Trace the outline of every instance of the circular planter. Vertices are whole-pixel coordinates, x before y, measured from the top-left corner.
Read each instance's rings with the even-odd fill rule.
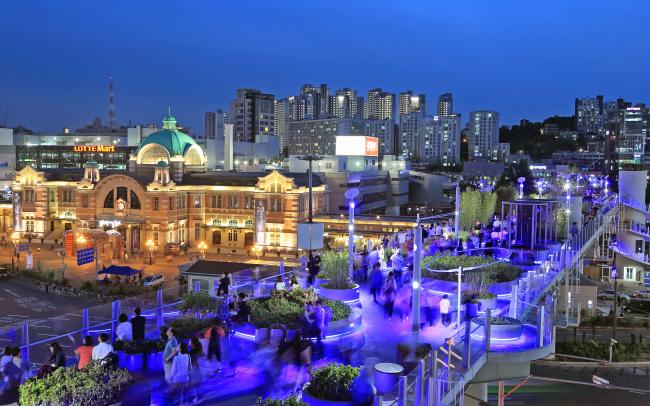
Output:
[[[336,300],[346,302],[358,301],[360,293],[359,285],[355,284],[353,288],[347,289],[333,289],[322,286],[319,287],[319,296],[332,300]]]
[[[311,406],[370,406],[372,403],[372,399],[369,399],[367,403],[359,403],[352,400],[346,401],[336,401],[321,399],[314,396],[309,393],[307,389],[310,383],[306,383],[303,387],[301,394],[302,400],[306,403]],[[376,393],[376,390],[374,386],[370,385],[369,384],[373,398]]]
[[[274,327],[270,329],[270,331],[269,342],[271,346],[278,346],[284,341],[285,331],[283,327],[281,326],[274,326]]]
[[[491,341],[499,341],[516,340],[520,338],[522,334],[523,328],[522,322],[516,319],[508,317],[505,317],[509,324],[491,324]],[[476,319],[471,323],[475,327],[484,324],[484,319]],[[475,334],[480,338],[483,338],[483,331],[478,330]]]
[[[255,328],[254,340],[256,344],[265,344],[269,337],[269,328]]]
[[[316,277],[314,280],[314,287],[319,287],[324,284],[325,284],[330,280],[325,278]]]
[[[484,313],[486,312],[488,308],[494,310],[498,309],[497,308],[497,297],[495,296],[491,298],[477,298],[478,304],[478,313]]]

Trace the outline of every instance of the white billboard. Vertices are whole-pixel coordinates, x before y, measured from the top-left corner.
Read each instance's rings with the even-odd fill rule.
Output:
[[[324,224],[320,223],[298,223],[298,248],[306,250],[315,250],[322,249],[324,244]]]
[[[378,138],[366,136],[336,136],[336,156],[360,156],[377,157],[379,148],[378,142]]]

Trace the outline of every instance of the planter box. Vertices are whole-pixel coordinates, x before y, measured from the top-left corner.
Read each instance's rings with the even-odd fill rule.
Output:
[[[284,328],[280,327],[281,328],[271,328],[270,331],[269,342],[271,346],[279,346],[284,340],[285,335],[285,331]]]
[[[255,338],[255,343],[258,344],[262,344],[266,343],[269,337],[269,328],[257,328],[256,327],[254,336]]]
[[[520,338],[522,334],[523,328],[521,321],[513,318],[507,317],[510,324],[491,324],[491,340],[515,340]],[[473,320],[472,325],[475,326],[482,325],[484,320],[480,320],[480,324]],[[483,331],[479,330],[478,336],[483,339]]]
[[[478,308],[478,313],[484,313],[486,312],[488,308],[495,310],[497,309],[497,298],[496,296],[492,298],[479,298],[475,300],[477,300],[479,305]]]
[[[360,293],[360,289],[358,284],[355,284],[353,288],[347,289],[335,289],[325,288],[324,286],[320,286],[319,291],[319,296],[332,300],[336,300],[345,302],[358,301]]]
[[[372,398],[369,399],[367,403],[359,403],[352,400],[346,401],[336,401],[326,400],[315,397],[308,392],[307,388],[309,384],[307,383],[303,388],[301,395],[303,402],[304,402],[311,406],[368,406],[372,405]],[[371,392],[373,396],[376,394],[376,390],[374,386],[367,384],[371,388]]]

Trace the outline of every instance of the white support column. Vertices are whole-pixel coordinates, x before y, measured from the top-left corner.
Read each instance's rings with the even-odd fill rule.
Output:
[[[412,332],[419,335],[420,325],[420,307],[421,285],[421,260],[422,230],[418,220],[418,222],[414,232],[414,250],[413,265],[412,298]]]

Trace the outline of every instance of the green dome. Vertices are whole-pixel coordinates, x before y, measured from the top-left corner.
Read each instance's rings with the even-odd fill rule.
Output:
[[[159,168],[167,168],[169,166],[166,161],[161,160],[157,162],[156,167]]]
[[[91,160],[93,159],[89,160],[85,163],[84,167],[88,168],[92,168],[99,167],[99,163],[95,160]]]
[[[163,120],[163,129],[151,134],[142,141],[139,147],[138,152],[145,146],[149,144],[157,144],[162,146],[169,152],[170,156],[180,155],[184,155],[190,147],[197,144],[191,137],[177,129],[175,116],[167,115]]]

